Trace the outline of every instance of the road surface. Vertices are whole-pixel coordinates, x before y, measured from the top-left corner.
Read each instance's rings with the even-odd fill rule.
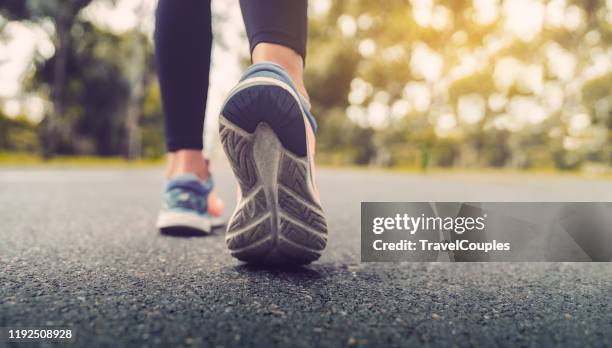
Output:
[[[175,238],[158,236],[154,224],[162,182],[160,170],[0,169],[0,327],[55,326],[74,328],[78,346],[195,346],[218,347],[249,346],[266,347],[399,346],[577,346],[612,346],[612,265],[603,263],[427,263],[359,264],[359,227],[360,201],[608,201],[612,198],[612,182],[564,177],[487,174],[405,174],[370,171],[320,170],[319,180],[323,203],[329,216],[330,243],[320,262],[300,269],[266,269],[249,267],[231,258],[224,245],[223,230],[205,238]],[[220,194],[233,204],[234,181],[227,169],[222,168],[215,174]]]

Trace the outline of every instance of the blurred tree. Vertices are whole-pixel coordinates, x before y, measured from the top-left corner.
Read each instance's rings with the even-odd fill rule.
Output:
[[[163,114],[161,106],[161,97],[158,83],[155,79],[145,91],[142,113],[140,121],[141,141],[141,156],[148,158],[161,158],[166,152],[166,147],[164,138],[163,119]]]
[[[71,31],[81,10],[93,0],[5,0],[0,9],[0,14],[12,20],[42,21],[49,18],[54,24],[54,34],[53,41],[55,49],[55,54],[50,92],[53,105],[53,111],[45,117],[42,129],[42,149],[44,157],[49,158],[55,154],[63,130],[62,120],[65,110],[65,94],[67,63],[70,48],[72,41]]]
[[[55,48],[54,54],[47,60],[37,61],[35,73],[25,84],[28,89],[43,95],[49,94],[54,109],[45,117],[39,128],[44,157],[48,157],[57,153],[72,154],[123,155],[131,159],[142,155],[140,123],[144,101],[155,75],[152,60],[152,46],[146,34],[141,31],[139,25],[127,33],[117,34],[98,27],[78,14],[92,1],[10,1],[1,7],[0,13],[10,19],[42,23],[53,23],[52,36]],[[136,12],[138,20],[144,20],[146,9],[142,1]],[[97,0],[112,2],[112,0]]]
[[[582,90],[582,96],[596,128],[602,135],[602,139],[605,143],[601,147],[601,151],[597,154],[593,154],[595,159],[612,166],[612,72],[605,75],[586,82]]]
[[[56,151],[63,153],[95,154],[104,156],[124,154],[130,159],[140,156],[139,118],[142,113],[142,105],[154,73],[151,60],[146,58],[151,56],[152,47],[142,33],[134,31],[119,35],[103,30],[88,22],[76,22],[72,30],[73,44],[67,54],[67,66],[65,79],[64,110],[63,118],[64,130],[58,137]],[[30,84],[32,88],[44,89],[54,82],[55,60],[60,58],[56,55],[40,65]]]
[[[36,125],[32,123],[26,118],[22,116],[14,118],[9,118],[0,111],[0,151],[25,152],[34,152],[39,151],[39,144],[37,134]]]
[[[125,120],[125,127],[126,141],[124,155],[129,159],[134,159],[142,156],[142,138],[140,126],[140,119],[146,94],[155,73],[152,59],[153,51],[146,35],[134,30],[132,38],[127,60],[122,66],[130,85],[130,90]],[[145,23],[146,13],[147,9],[144,2],[140,2],[135,14],[138,19],[137,28],[142,27]]]
[[[603,0],[576,0],[564,2],[512,1],[471,1],[402,0],[380,1],[353,0],[329,3],[329,8],[314,15],[310,20],[307,84],[311,87],[313,106],[321,124],[319,137],[321,152],[358,153],[357,147],[365,147],[359,162],[388,165],[432,166],[493,166],[578,168],[584,161],[610,162],[610,81],[601,75],[602,60],[611,42],[610,3]],[[371,141],[347,143],[341,134],[360,133],[352,128],[369,130]],[[339,110],[345,110],[349,122],[342,121]],[[588,110],[591,120],[583,120],[584,110]],[[599,72],[593,73],[596,59]],[[602,124],[606,130],[602,137]]]

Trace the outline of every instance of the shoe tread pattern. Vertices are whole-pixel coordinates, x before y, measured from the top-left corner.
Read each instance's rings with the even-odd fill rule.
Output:
[[[221,141],[239,183],[242,193],[240,205],[230,220],[226,236],[226,242],[233,256],[245,262],[279,265],[307,264],[319,258],[327,242],[327,225],[322,208],[313,195],[309,185],[306,157],[298,157],[286,151],[281,151],[277,171],[277,184],[272,195],[265,191],[259,177],[253,151],[256,134],[247,132],[221,115],[220,130]]]
[[[253,188],[257,181],[257,175],[253,155],[253,147],[252,136],[246,135],[242,135],[226,126],[220,123],[220,138],[222,143],[231,162],[236,164],[233,168],[243,194],[248,194]],[[226,143],[230,146],[225,146]]]

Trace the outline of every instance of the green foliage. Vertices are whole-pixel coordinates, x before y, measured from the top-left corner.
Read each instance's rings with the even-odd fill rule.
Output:
[[[58,149],[59,154],[92,154],[106,156],[121,153],[124,111],[129,93],[130,85],[121,70],[121,65],[125,59],[128,48],[124,43],[128,39],[104,32],[89,23],[77,23],[72,31],[73,41],[68,57],[68,66],[63,98],[66,107],[62,119],[64,130]],[[40,65],[32,82],[33,86],[48,88],[53,82],[56,55]]]
[[[552,73],[547,62],[547,47],[555,42],[577,60],[576,77],[589,65],[592,47],[584,44],[587,34],[595,30],[601,38],[595,49],[609,49],[611,27],[607,21],[606,1],[572,1],[584,11],[586,24],[573,31],[562,27],[552,28],[547,26],[531,40],[524,41],[517,38],[507,41],[508,34],[502,17],[485,25],[474,22],[475,10],[473,1],[433,2],[435,6],[442,6],[449,15],[448,25],[438,28],[419,25],[413,15],[415,10],[405,1],[377,1],[353,0],[333,3],[328,13],[311,20],[308,69],[316,71],[307,75],[307,84],[310,88],[315,113],[320,119],[319,153],[336,152],[356,163],[429,168],[433,166],[547,168],[575,169],[588,162],[611,163],[612,85],[610,74],[585,83],[582,93],[564,94],[560,110],[550,112],[546,119],[535,123],[523,120],[539,110],[511,109],[510,103],[521,98],[532,100],[538,105],[546,105],[545,94],[536,86],[526,83],[537,71],[520,73],[507,89],[500,87],[495,79],[497,62],[503,58],[512,58],[524,66],[543,66],[542,85],[556,83],[563,87],[568,85]],[[378,129],[359,125],[341,116],[350,107],[348,96],[351,91],[351,81],[357,78],[369,84],[372,90],[356,105],[367,111],[381,91],[387,92],[386,103],[389,107],[406,97],[406,83],[417,82],[428,88],[431,97],[428,111],[409,110],[402,120],[389,122],[388,128]],[[411,61],[415,43],[424,44],[443,58],[441,85],[439,80],[427,81],[413,74]],[[478,122],[468,122],[460,119],[458,104],[459,98],[470,95],[482,96],[484,103],[484,114]],[[465,54],[479,51],[476,71],[456,78],[450,78],[452,69],[460,64]],[[591,126],[579,132],[570,129],[571,119],[581,111],[578,106],[585,106],[591,117]],[[449,131],[438,132],[437,123],[441,116],[450,113],[455,117],[457,125]],[[491,41],[504,37],[506,43],[489,56],[483,54]],[[366,39],[375,42],[375,51],[367,55],[360,54],[359,47]],[[347,35],[342,34],[340,21],[354,21],[354,32]],[[498,120],[511,114],[519,125],[506,126]],[[491,96],[504,100],[502,107],[493,108],[489,102]],[[604,125],[608,128],[607,138],[602,143],[597,128]],[[350,139],[350,134],[359,134],[360,139]],[[393,50],[400,53],[390,57],[387,53]]]
[[[36,126],[30,122],[26,118],[22,116],[15,118],[10,118],[0,112],[0,151],[29,152],[35,152],[39,150],[38,136]]]
[[[142,116],[140,122],[140,126],[142,134],[142,157],[155,159],[163,157],[166,150],[164,138],[163,123],[163,115],[161,105],[161,96],[159,88],[159,84],[156,82],[151,84],[151,88],[149,88],[145,97],[142,112]]]
[[[449,97],[452,103],[455,104],[460,96],[472,94],[478,94],[486,98],[488,97],[491,92],[495,91],[494,82],[490,71],[485,72],[472,75],[453,81],[449,88]]]

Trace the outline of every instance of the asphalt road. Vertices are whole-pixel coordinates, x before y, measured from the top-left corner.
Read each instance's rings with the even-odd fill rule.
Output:
[[[429,263],[359,264],[359,225],[360,201],[531,201],[609,201],[612,197],[612,182],[563,177],[472,174],[399,174],[363,171],[321,170],[319,178],[324,206],[329,216],[330,244],[321,260],[310,266],[298,269],[265,269],[249,267],[231,258],[225,248],[222,231],[205,238],[176,238],[160,236],[153,227],[162,183],[160,170],[35,170],[1,169],[0,180],[0,327],[55,326],[74,328],[78,346],[255,346],[260,347],[405,346],[612,346],[612,265],[601,263]],[[222,168],[215,174],[220,193],[232,205],[234,182],[228,171]]]

